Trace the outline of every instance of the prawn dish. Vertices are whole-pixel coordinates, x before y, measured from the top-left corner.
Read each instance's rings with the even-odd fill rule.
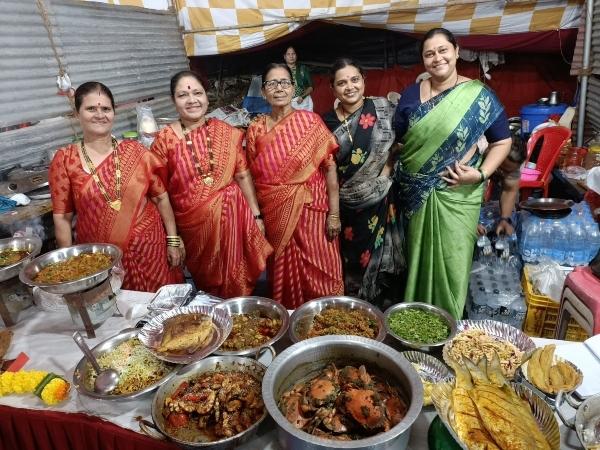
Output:
[[[261,382],[247,372],[241,371],[211,371],[181,383],[172,394],[165,398],[163,410],[163,415],[166,420],[166,429],[176,438],[190,442],[216,441],[234,436],[246,430],[263,417],[265,413],[265,409],[261,393]]]
[[[379,376],[368,372],[364,365],[356,366],[349,365],[339,369],[334,364],[330,364],[315,375],[296,384],[292,389],[285,392],[280,398],[279,407],[283,414],[295,427],[313,435],[328,439],[348,441],[366,438],[389,430],[401,421],[406,414],[408,406],[399,388],[389,383],[390,377]]]

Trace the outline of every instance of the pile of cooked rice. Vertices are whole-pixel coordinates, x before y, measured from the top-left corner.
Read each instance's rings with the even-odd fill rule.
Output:
[[[138,392],[142,390],[161,379],[171,372],[174,365],[163,361],[157,358],[148,351],[136,337],[123,342],[112,350],[103,354],[97,358],[99,364],[102,369],[111,368],[115,369],[119,374],[119,381],[117,386],[111,393],[111,395],[120,395]],[[94,370],[90,367],[87,373],[86,385],[88,389],[93,390],[94,382],[97,375]]]
[[[524,352],[520,351],[516,346],[506,340],[494,338],[482,330],[476,329],[462,331],[450,341],[449,354],[453,359],[459,362],[465,357],[476,363],[485,355],[488,361],[492,359],[495,351],[498,354],[504,375],[510,378],[514,377],[515,372],[521,363]]]

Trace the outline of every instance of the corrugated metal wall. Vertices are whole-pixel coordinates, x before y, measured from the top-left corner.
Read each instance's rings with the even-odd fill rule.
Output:
[[[600,131],[600,0],[594,0],[592,27],[591,64],[592,74],[589,79],[586,106],[586,128],[591,128],[595,131]],[[583,49],[585,25],[585,17],[582,17],[582,24],[580,25],[571,68],[571,75],[579,75],[582,68],[583,60]],[[587,12],[585,7],[582,14]]]
[[[135,101],[151,98],[155,117],[174,116],[174,111],[169,94],[169,79],[175,72],[189,68],[175,11],[160,11],[71,0],[44,0],[53,33],[56,51],[74,86],[90,80],[102,81],[114,93],[117,109],[114,132],[117,136],[124,130],[136,128]],[[2,13],[0,20],[0,127],[31,121],[42,121],[34,126],[0,133],[0,169],[17,164],[24,165],[41,162],[46,159],[49,152],[71,141],[78,123],[70,118],[71,108],[66,98],[56,95],[55,79],[58,72],[58,65],[35,0],[0,0]]]

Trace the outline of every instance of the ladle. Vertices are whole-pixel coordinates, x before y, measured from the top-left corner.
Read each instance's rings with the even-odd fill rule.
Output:
[[[75,342],[85,355],[88,360],[91,364],[97,376],[94,382],[94,392],[102,394],[107,394],[114,390],[118,383],[119,379],[119,374],[115,369],[109,368],[102,370],[99,365],[95,357],[87,345],[79,332],[75,331],[73,334],[73,338]]]

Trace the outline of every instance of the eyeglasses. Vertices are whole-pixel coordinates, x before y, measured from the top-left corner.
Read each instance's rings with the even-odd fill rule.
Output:
[[[278,80],[271,80],[263,82],[263,87],[268,91],[276,89],[277,86],[282,87],[280,88],[286,89],[292,86],[293,84],[292,80],[288,79],[282,79]]]

